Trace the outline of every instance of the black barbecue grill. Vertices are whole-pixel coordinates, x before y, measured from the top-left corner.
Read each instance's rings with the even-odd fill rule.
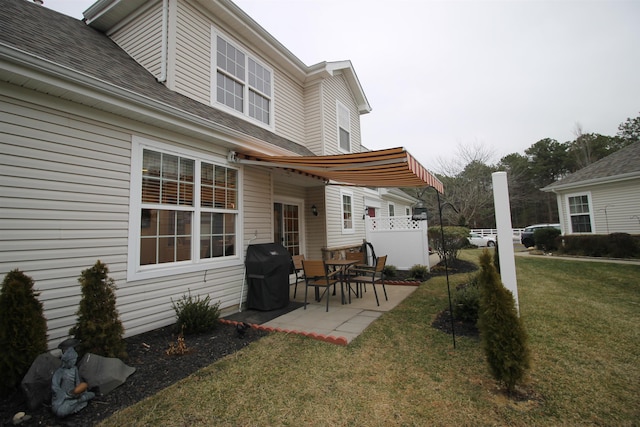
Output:
[[[284,308],[289,304],[289,275],[292,262],[292,258],[285,247],[277,243],[252,244],[248,246],[245,263],[248,288],[247,295],[247,308],[266,311]]]

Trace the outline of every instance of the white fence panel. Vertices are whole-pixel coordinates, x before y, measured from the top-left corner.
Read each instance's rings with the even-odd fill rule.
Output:
[[[476,233],[477,233],[483,236],[496,236],[497,234],[497,229],[472,229],[469,231]],[[521,234],[524,229],[520,228],[518,229],[514,228],[513,230],[512,228],[512,236],[513,240],[515,243],[520,242],[520,238]]]
[[[430,268],[429,261],[427,230],[427,220],[419,221],[412,220],[410,216],[397,216],[393,217],[381,217],[367,218],[365,223],[366,231],[366,238],[373,246],[377,256],[388,255],[387,264],[395,266],[398,270],[407,270],[416,265],[423,265]]]

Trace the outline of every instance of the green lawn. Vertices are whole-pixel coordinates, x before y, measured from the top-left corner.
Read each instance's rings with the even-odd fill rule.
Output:
[[[448,306],[445,277],[430,279],[394,310],[385,314],[346,348],[298,336],[275,333],[212,365],[150,398],[105,420],[102,426],[273,426],[278,425],[311,426],[516,425],[637,425],[640,421],[640,266],[558,260],[545,257],[517,257],[520,311],[529,336],[532,355],[532,370],[522,390],[528,393],[528,399],[509,400],[490,376],[478,340],[458,336],[456,350],[452,348],[452,337],[430,326],[437,313]],[[467,274],[450,276],[452,290],[467,279]],[[461,256],[476,261],[480,250],[466,250]]]

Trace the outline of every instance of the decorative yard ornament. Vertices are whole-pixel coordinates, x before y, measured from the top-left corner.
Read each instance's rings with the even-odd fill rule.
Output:
[[[78,356],[73,346],[66,348],[61,358],[62,364],[55,372],[52,379],[52,410],[57,417],[65,417],[71,414],[78,412],[87,406],[89,400],[95,398],[95,393],[87,391],[86,383],[82,383],[79,371],[76,365]]]

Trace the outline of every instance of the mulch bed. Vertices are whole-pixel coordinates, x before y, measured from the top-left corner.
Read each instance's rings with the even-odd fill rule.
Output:
[[[106,395],[98,397],[90,402],[88,406],[77,414],[61,419],[52,414],[49,406],[43,406],[33,411],[29,410],[22,392],[18,391],[6,397],[0,398],[0,426],[13,426],[12,418],[18,411],[24,411],[32,418],[19,424],[23,426],[92,426],[116,412],[140,401],[154,394],[217,360],[235,352],[266,335],[266,332],[253,328],[246,329],[241,337],[235,325],[221,324],[212,333],[184,337],[188,350],[186,354],[169,356],[166,352],[172,344],[177,345],[177,336],[171,326],[134,336],[126,339],[128,358],[124,363],[137,369],[122,385]]]
[[[29,410],[23,394],[19,391],[0,399],[0,426],[13,426],[12,419],[17,412],[24,411],[32,418],[23,422],[20,426],[92,426],[116,412],[134,404],[154,394],[217,360],[237,351],[269,333],[255,328],[247,328],[242,335],[238,331],[236,325],[221,323],[213,333],[185,337],[185,342],[189,351],[183,355],[166,355],[171,344],[177,345],[177,335],[171,326],[140,334],[126,339],[128,358],[124,363],[137,369],[121,386],[104,396],[100,396],[91,401],[88,406],[77,414],[61,419],[53,415],[49,406],[43,406],[33,411]],[[472,263],[460,260],[449,267],[449,274],[453,274],[473,271],[478,268]],[[450,318],[446,309],[434,321],[433,326],[451,334]],[[472,328],[459,323],[455,323],[456,336],[463,335],[473,336]],[[446,270],[441,266],[434,266],[427,278],[444,275]],[[405,272],[399,271],[394,280],[404,280],[409,275]]]

